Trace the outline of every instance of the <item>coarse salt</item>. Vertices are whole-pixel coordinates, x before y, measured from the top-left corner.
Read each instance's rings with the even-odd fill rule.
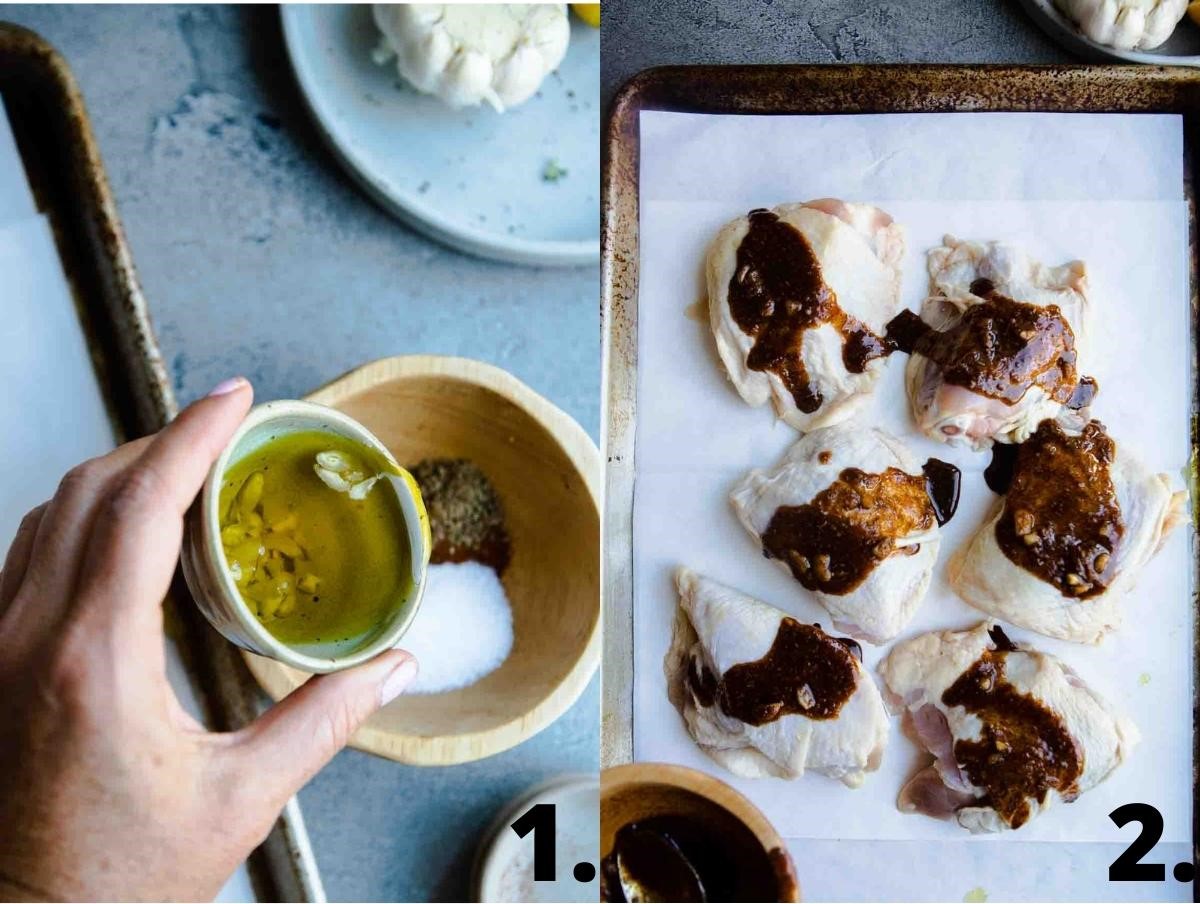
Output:
[[[424,597],[417,616],[397,647],[412,653],[419,663],[419,675],[407,690],[411,694],[430,694],[458,689],[474,683],[500,666],[511,651],[513,640],[512,614],[503,586],[494,569],[476,561],[429,565]]]

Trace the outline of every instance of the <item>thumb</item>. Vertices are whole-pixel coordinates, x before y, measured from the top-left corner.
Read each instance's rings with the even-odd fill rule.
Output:
[[[291,797],[346,745],[355,731],[376,711],[398,696],[417,677],[418,663],[407,651],[391,650],[353,669],[312,678],[243,730],[240,747],[251,763],[272,763],[271,770],[255,770],[256,776],[269,782],[272,797],[281,802]]]

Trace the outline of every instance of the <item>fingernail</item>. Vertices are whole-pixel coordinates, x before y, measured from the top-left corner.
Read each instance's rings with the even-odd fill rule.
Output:
[[[239,376],[227,379],[221,382],[208,393],[208,397],[215,397],[228,394],[247,384],[245,378]]]
[[[400,695],[411,683],[417,676],[419,667],[415,659],[407,659],[392,671],[384,681],[380,691],[381,706],[385,706]]]

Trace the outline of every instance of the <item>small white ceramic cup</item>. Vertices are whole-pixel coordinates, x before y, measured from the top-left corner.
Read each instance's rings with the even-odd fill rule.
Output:
[[[251,410],[211,469],[201,493],[187,515],[181,562],[186,582],[202,613],[221,634],[242,648],[310,673],[327,673],[358,665],[395,646],[414,619],[423,593],[432,544],[427,515],[415,479],[396,463],[388,449],[361,424],[336,410],[309,402],[288,400],[265,403]],[[407,542],[412,571],[411,589],[393,603],[387,621],[373,638],[362,645],[348,650],[333,644],[305,644],[302,648],[282,643],[266,629],[242,599],[226,563],[220,536],[219,496],[222,478],[231,466],[272,438],[289,433],[315,431],[329,431],[375,450],[398,469],[399,477],[381,480],[377,487],[395,492],[408,529]]]

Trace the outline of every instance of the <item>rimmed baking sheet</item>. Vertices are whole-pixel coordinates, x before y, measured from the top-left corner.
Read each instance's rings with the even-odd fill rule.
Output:
[[[1097,310],[1114,299],[1138,298],[1139,277],[1161,314],[1140,338],[1157,367],[1150,384],[1175,387],[1156,409],[1138,397],[1137,358],[1115,353],[1129,342],[1130,322],[1106,321],[1096,333],[1092,358],[1103,388],[1095,410],[1122,443],[1184,486],[1192,405],[1188,212],[1184,191],[1186,116],[1030,118],[983,116],[792,117],[696,116],[671,110],[692,106],[680,95],[700,84],[718,84],[716,72],[679,69],[644,75],[618,102],[609,135],[605,276],[609,485],[606,543],[606,766],[629,758],[676,761],[731,778],[695,749],[665,697],[661,667],[674,601],[668,569],[685,563],[810,620],[829,619],[789,578],[762,560],[724,499],[731,483],[750,466],[770,466],[795,435],[737,400],[714,358],[706,325],[687,319],[686,310],[704,295],[700,277],[704,249],[721,224],[751,207],[829,195],[879,202],[910,229],[903,304],[914,308],[925,293],[924,252],[945,230],[965,237],[1018,239],[1049,264],[1082,255],[1091,263]],[[1192,727],[1175,716],[1193,698],[1192,537],[1180,532],[1142,578],[1135,599],[1151,613],[1129,610],[1130,627],[1154,634],[1140,647],[1122,634],[1088,654],[1014,630],[1020,639],[1060,654],[1147,728],[1143,746],[1111,782],[995,844],[975,844],[957,827],[895,812],[895,793],[921,754],[895,730],[881,771],[852,793],[817,775],[794,782],[736,782],[788,838],[806,893],[815,898],[956,898],[979,886],[998,898],[1190,898],[1192,887],[1174,882],[1136,886],[1107,884],[1107,867],[1133,837],[1106,820],[1109,809],[1133,799],[1156,804],[1168,826],[1153,860],[1191,860]],[[1097,70],[996,70],[991,106],[1089,111],[1132,100],[1137,82],[1097,103]],[[810,69],[735,69],[719,81],[727,106],[701,100],[705,108],[827,112],[835,98],[815,91],[826,76]],[[963,93],[978,70],[929,69],[927,94],[914,93],[917,71],[878,95],[862,84],[854,96],[899,110],[989,107],[988,98]],[[976,526],[990,498],[978,477],[987,458],[912,442],[964,467],[964,505],[943,542],[941,561]],[[899,382],[904,363],[892,361],[869,418],[910,440],[912,433]],[[981,617],[947,592],[931,594],[908,632],[969,624]],[[852,866],[881,844],[903,859],[906,892]],[[1140,238],[1155,234],[1153,245],[1111,244],[1125,221]],[[1007,160],[1036,147],[1039,165],[1018,172]],[[853,73],[866,82],[900,71],[871,67]],[[1187,111],[1173,102],[1138,109]],[[1113,223],[1112,230],[1077,228],[1077,224]],[[1180,74],[1171,93],[1195,81]]]
[[[5,517],[0,526],[0,550],[6,550],[21,512],[51,495],[62,472],[83,457],[100,454],[120,442],[155,431],[177,413],[175,403],[79,91],[64,60],[42,39],[26,29],[0,22],[0,278],[5,319],[0,331],[8,355],[0,371],[12,377],[0,407],[12,441],[4,447],[13,460],[33,462],[4,491]],[[215,729],[230,730],[255,717],[261,697],[236,651],[202,619],[179,580],[165,603],[169,656],[168,675],[184,703]],[[232,899],[323,901],[324,893],[297,801],[291,800],[266,839],[224,891]]]

